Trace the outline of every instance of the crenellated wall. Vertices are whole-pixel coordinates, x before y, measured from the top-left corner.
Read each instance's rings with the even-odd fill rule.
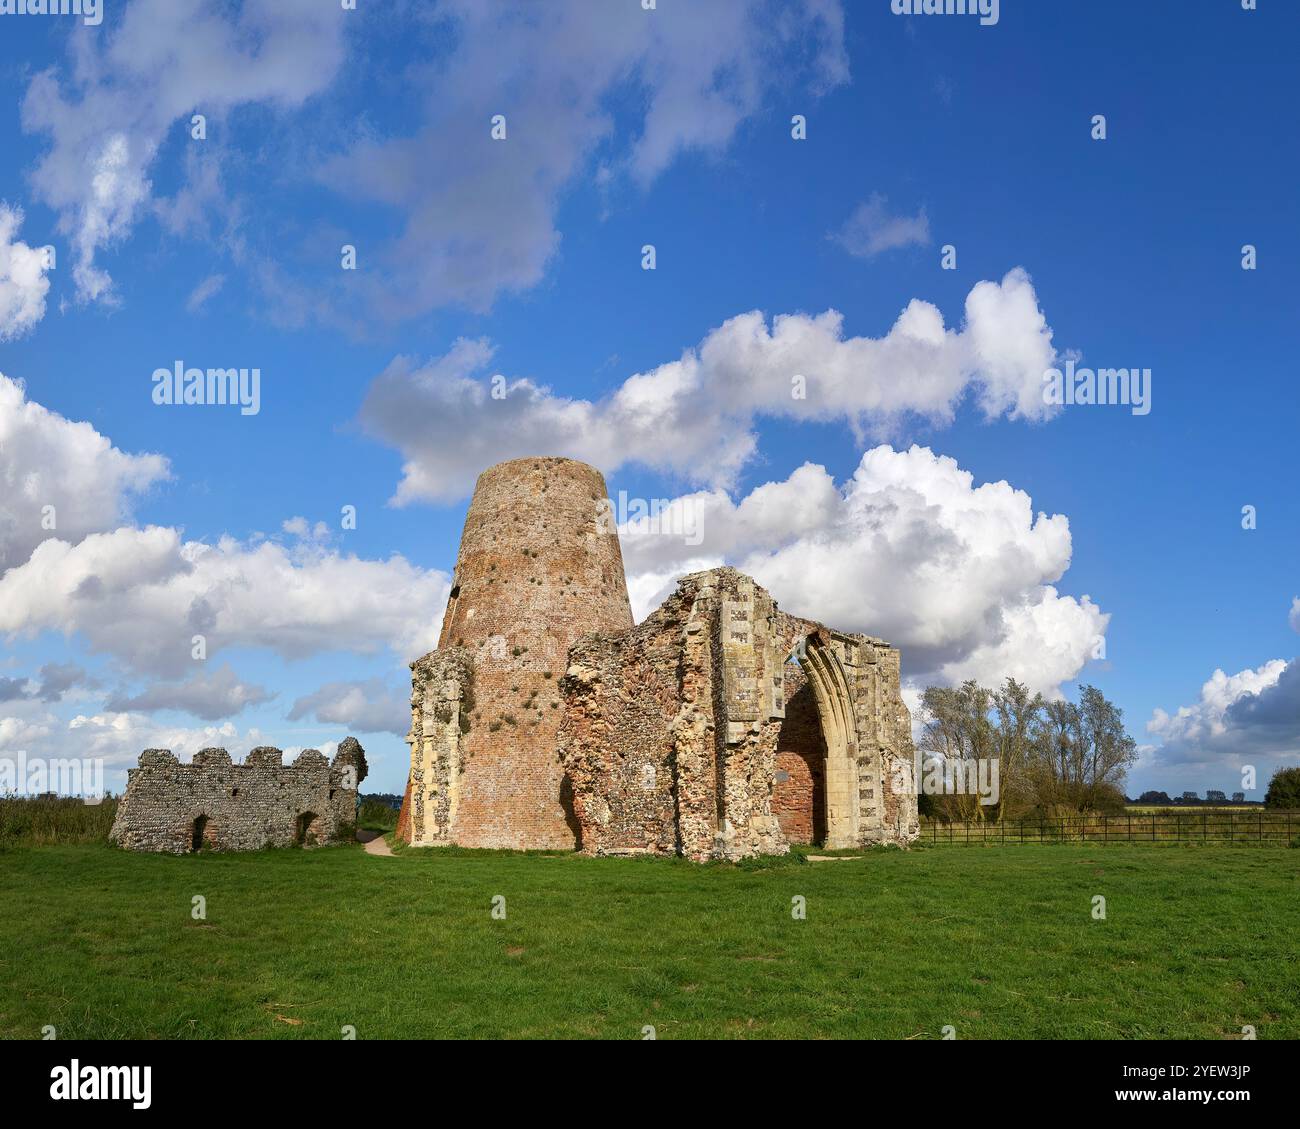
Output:
[[[128,849],[183,853],[196,849],[243,850],[329,843],[354,834],[358,787],[368,772],[364,750],[354,737],[341,742],[332,764],[319,750],[304,750],[287,766],[280,749],[269,747],[254,748],[240,765],[222,748],[201,749],[189,764],[181,764],[169,749],[144,750],[137,768],[128,770],[127,790],[119,805],[109,839]]]

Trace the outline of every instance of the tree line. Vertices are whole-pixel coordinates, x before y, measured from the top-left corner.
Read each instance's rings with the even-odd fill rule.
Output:
[[[921,814],[945,820],[996,820],[1122,810],[1126,802],[1122,782],[1137,756],[1136,742],[1125,730],[1122,711],[1092,685],[1081,686],[1078,701],[1047,699],[1010,677],[998,689],[987,689],[971,679],[955,687],[931,687],[923,692],[918,785]],[[985,796],[970,788],[958,793],[937,790],[943,769],[983,762],[996,766],[996,789],[984,787]],[[978,777],[983,786],[987,781],[987,774]]]

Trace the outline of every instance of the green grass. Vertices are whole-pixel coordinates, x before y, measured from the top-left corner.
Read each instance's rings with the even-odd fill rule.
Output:
[[[386,859],[354,847],[177,857],[123,852],[102,846],[54,846],[0,851],[0,1036],[34,1038],[50,1023],[62,1038],[337,1037],[347,1024],[361,1037],[640,1037],[644,1025],[655,1025],[659,1037],[826,1037],[935,1038],[950,1023],[960,1038],[1235,1038],[1250,1023],[1263,1039],[1300,1037],[1300,852],[1072,846],[867,852],[862,860],[700,867],[683,861],[413,849]],[[506,896],[507,920],[490,917],[493,895]],[[1107,898],[1107,921],[1092,920],[1092,897]],[[194,895],[206,897],[207,921],[190,917]],[[791,919],[793,896],[807,899],[807,920]]]

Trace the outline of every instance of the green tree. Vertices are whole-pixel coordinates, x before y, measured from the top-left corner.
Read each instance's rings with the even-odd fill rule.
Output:
[[[1078,704],[1063,699],[1046,703],[1035,735],[1037,749],[1036,780],[1039,803],[1044,808],[1065,807],[1082,812],[1114,808],[1128,770],[1137,758],[1136,741],[1125,732],[1122,711],[1093,686],[1082,686]]]
[[[1300,808],[1300,767],[1279,768],[1271,778],[1264,802],[1267,808],[1282,809],[1291,809]]]
[[[1063,699],[1049,701],[1010,677],[995,691],[968,681],[957,687],[932,687],[923,691],[920,748],[925,757],[921,783],[932,777],[931,766],[957,761],[996,760],[998,767],[998,795],[996,804],[982,804],[979,794],[927,795],[924,811],[941,818],[971,820],[1015,818],[1032,809],[1068,808],[1075,811],[1115,810],[1124,806],[1123,783],[1127,770],[1136,759],[1136,743],[1124,730],[1122,712],[1093,686],[1082,686],[1078,703]]]
[[[1009,677],[1001,688],[991,694],[995,716],[994,731],[997,754],[1000,758],[1000,794],[996,812],[998,820],[1021,815],[1034,804],[1032,767],[1034,730],[1045,704],[1041,693],[1030,694],[1026,686]]]

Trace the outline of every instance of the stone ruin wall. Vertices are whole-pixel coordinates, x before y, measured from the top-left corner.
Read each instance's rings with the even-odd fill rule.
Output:
[[[407,740],[411,747],[411,771],[396,833],[399,840],[420,845],[451,844],[459,803],[464,739],[471,729],[473,708],[473,659],[464,647],[432,652],[413,664],[412,728]]]
[[[329,843],[352,837],[355,828],[358,788],[368,772],[363,748],[350,736],[341,742],[332,763],[316,749],[303,750],[290,765],[284,765],[282,750],[270,747],[254,748],[242,764],[235,764],[225,748],[201,749],[189,764],[181,764],[169,749],[152,749],[143,751],[137,768],[128,770],[128,782],[109,837],[123,848],[181,854],[193,850],[196,832],[202,848],[235,851]]]
[[[573,793],[582,851],[593,854],[678,853],[699,861],[786,852],[790,841],[805,841],[817,832],[817,794],[822,794],[825,843],[832,847],[909,842],[919,830],[911,769],[910,721],[899,691],[898,653],[880,640],[831,631],[818,623],[781,613],[766,591],[735,569],[725,568],[687,576],[661,608],[630,633],[587,637],[571,648],[560,753]],[[805,671],[785,660],[804,639],[823,685],[834,683],[833,701],[815,704]],[[839,718],[841,737],[826,759],[828,709]],[[829,779],[812,787],[820,755]],[[784,788],[801,768],[807,780]]]

